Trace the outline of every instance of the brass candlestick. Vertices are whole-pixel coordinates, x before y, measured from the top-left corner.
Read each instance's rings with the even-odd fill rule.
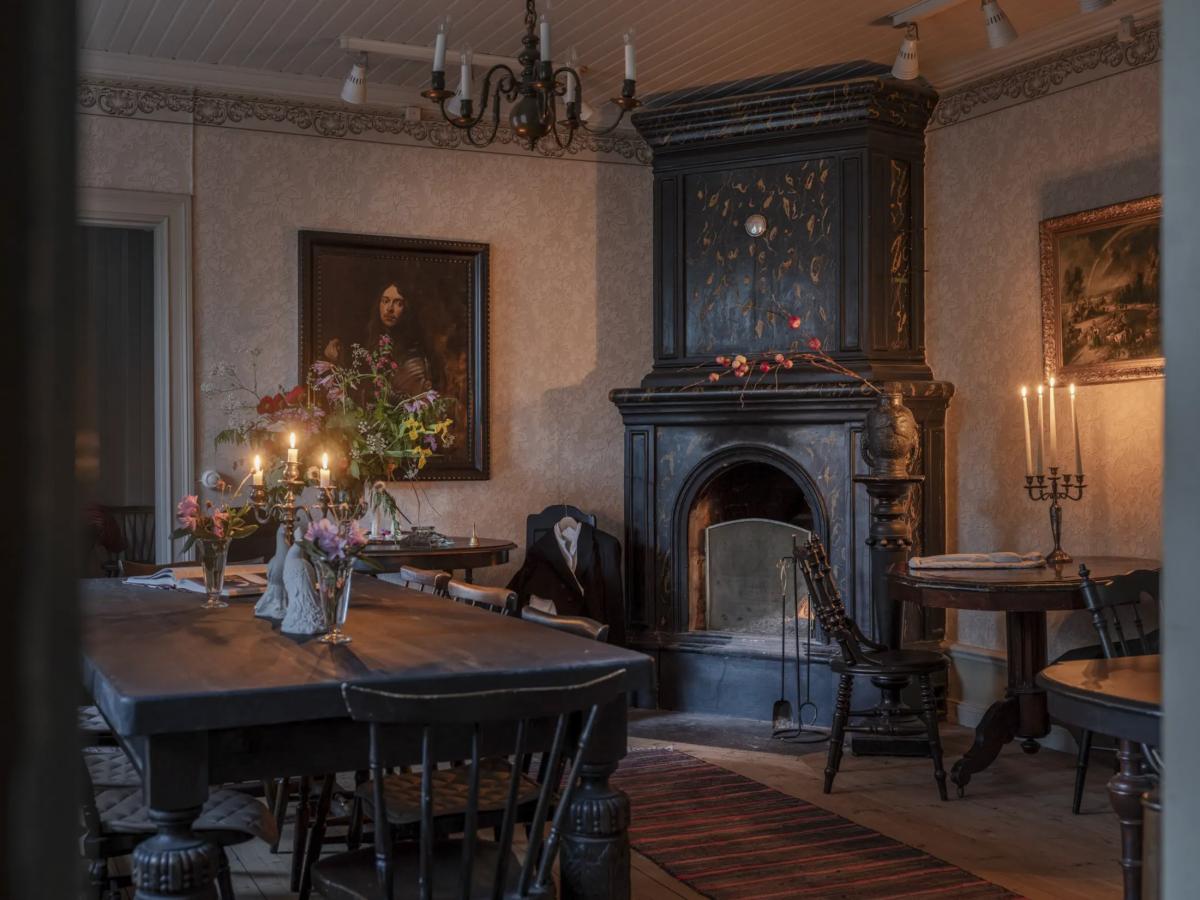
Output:
[[[285,465],[284,476],[280,484],[286,489],[283,498],[280,502],[273,504],[269,503],[269,495],[264,485],[257,485],[253,487],[250,500],[255,510],[255,517],[261,525],[273,518],[279,519],[285,526],[285,540],[290,547],[294,542],[294,535],[297,512],[303,510],[307,514],[307,508],[296,503],[297,495],[302,492],[306,484],[300,476],[300,462],[289,461]]]
[[[1045,556],[1047,563],[1056,566],[1072,562],[1072,558],[1062,547],[1062,513],[1061,500],[1081,500],[1085,487],[1084,474],[1059,474],[1057,466],[1050,466],[1048,475],[1041,474],[1025,476],[1025,488],[1030,498],[1035,501],[1050,501],[1049,513],[1054,548]]]

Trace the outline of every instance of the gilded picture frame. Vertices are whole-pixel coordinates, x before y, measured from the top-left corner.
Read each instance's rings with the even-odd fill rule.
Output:
[[[1164,376],[1161,327],[1160,254],[1161,196],[1157,195],[1044,220],[1040,224],[1041,319],[1045,377],[1082,384],[1110,383]]]

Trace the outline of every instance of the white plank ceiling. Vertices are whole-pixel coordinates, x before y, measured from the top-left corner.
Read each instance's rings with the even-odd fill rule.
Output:
[[[416,44],[431,44],[440,15],[451,14],[451,46],[514,57],[521,43],[523,4],[520,0],[79,0],[81,48],[118,63],[121,56],[204,65],[235,71],[341,80],[349,65],[348,55],[337,46],[340,35]],[[622,31],[634,27],[638,49],[639,93],[646,94],[865,59],[891,64],[901,33],[876,22],[912,0],[555,0],[538,6],[552,18],[557,58],[573,45],[592,77],[586,79],[592,97],[615,90],[621,76]],[[1082,17],[1077,0],[1001,0],[1022,38],[1005,50],[987,51],[978,0],[965,0],[921,21],[921,70],[937,86],[944,87],[1002,61],[1015,61],[1031,50],[1051,48],[1055,35],[1077,38],[1082,30],[1104,27],[1111,32],[1124,12],[1146,13],[1148,0],[1121,0],[1101,12]],[[428,64],[376,57],[371,60],[370,83],[392,85],[416,94],[428,83]]]

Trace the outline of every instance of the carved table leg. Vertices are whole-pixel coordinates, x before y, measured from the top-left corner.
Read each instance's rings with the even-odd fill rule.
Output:
[[[1109,781],[1107,786],[1111,804],[1120,822],[1121,834],[1121,855],[1120,862],[1123,872],[1125,900],[1140,900],[1141,896],[1143,818],[1142,795],[1154,787],[1154,778],[1142,772],[1142,755],[1136,743],[1119,739],[1117,755],[1119,770]]]
[[[133,852],[133,881],[136,888],[135,900],[161,900],[165,898],[186,898],[190,900],[210,900],[217,897],[215,883],[221,860],[221,849],[192,833],[191,825],[200,812],[200,807],[182,810],[149,810],[149,816],[158,829],[157,834],[140,843]]]
[[[962,797],[972,775],[984,769],[992,763],[998,755],[1003,745],[1013,740],[1016,735],[1019,719],[1019,700],[1015,697],[1009,696],[992,704],[977,725],[973,743],[961,759],[952,766],[951,779],[957,787],[958,796]]]
[[[574,793],[562,840],[560,862],[562,900],[629,900],[631,893],[629,835],[630,804],[627,795],[609,785],[609,778],[626,752],[626,706],[623,698],[601,711],[596,724],[594,736],[581,769],[581,782]]]
[[[1035,677],[1046,666],[1046,613],[1036,612],[1007,612],[1007,686],[1005,698],[990,707],[977,726],[974,742],[963,758],[954,764],[951,776],[961,797],[972,775],[984,769],[994,761],[1003,746],[1018,737],[1024,738],[1021,745],[1026,753],[1036,753],[1040,746],[1036,739],[1049,733],[1050,725],[1045,692],[1036,686]]]

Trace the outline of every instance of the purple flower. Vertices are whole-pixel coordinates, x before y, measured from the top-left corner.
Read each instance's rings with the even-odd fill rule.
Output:
[[[347,549],[353,551],[359,549],[367,544],[367,537],[356,522],[352,520],[349,524],[345,541]]]
[[[305,540],[315,545],[327,558],[331,560],[344,558],[347,541],[343,538],[337,525],[332,519],[325,518],[314,521],[305,533]]]
[[[333,369],[333,363],[325,360],[318,360],[312,364],[311,368],[314,373],[318,375],[325,375]]]
[[[438,450],[438,442],[435,435],[429,434],[424,437],[424,442],[428,447],[431,450],[435,452]]]

